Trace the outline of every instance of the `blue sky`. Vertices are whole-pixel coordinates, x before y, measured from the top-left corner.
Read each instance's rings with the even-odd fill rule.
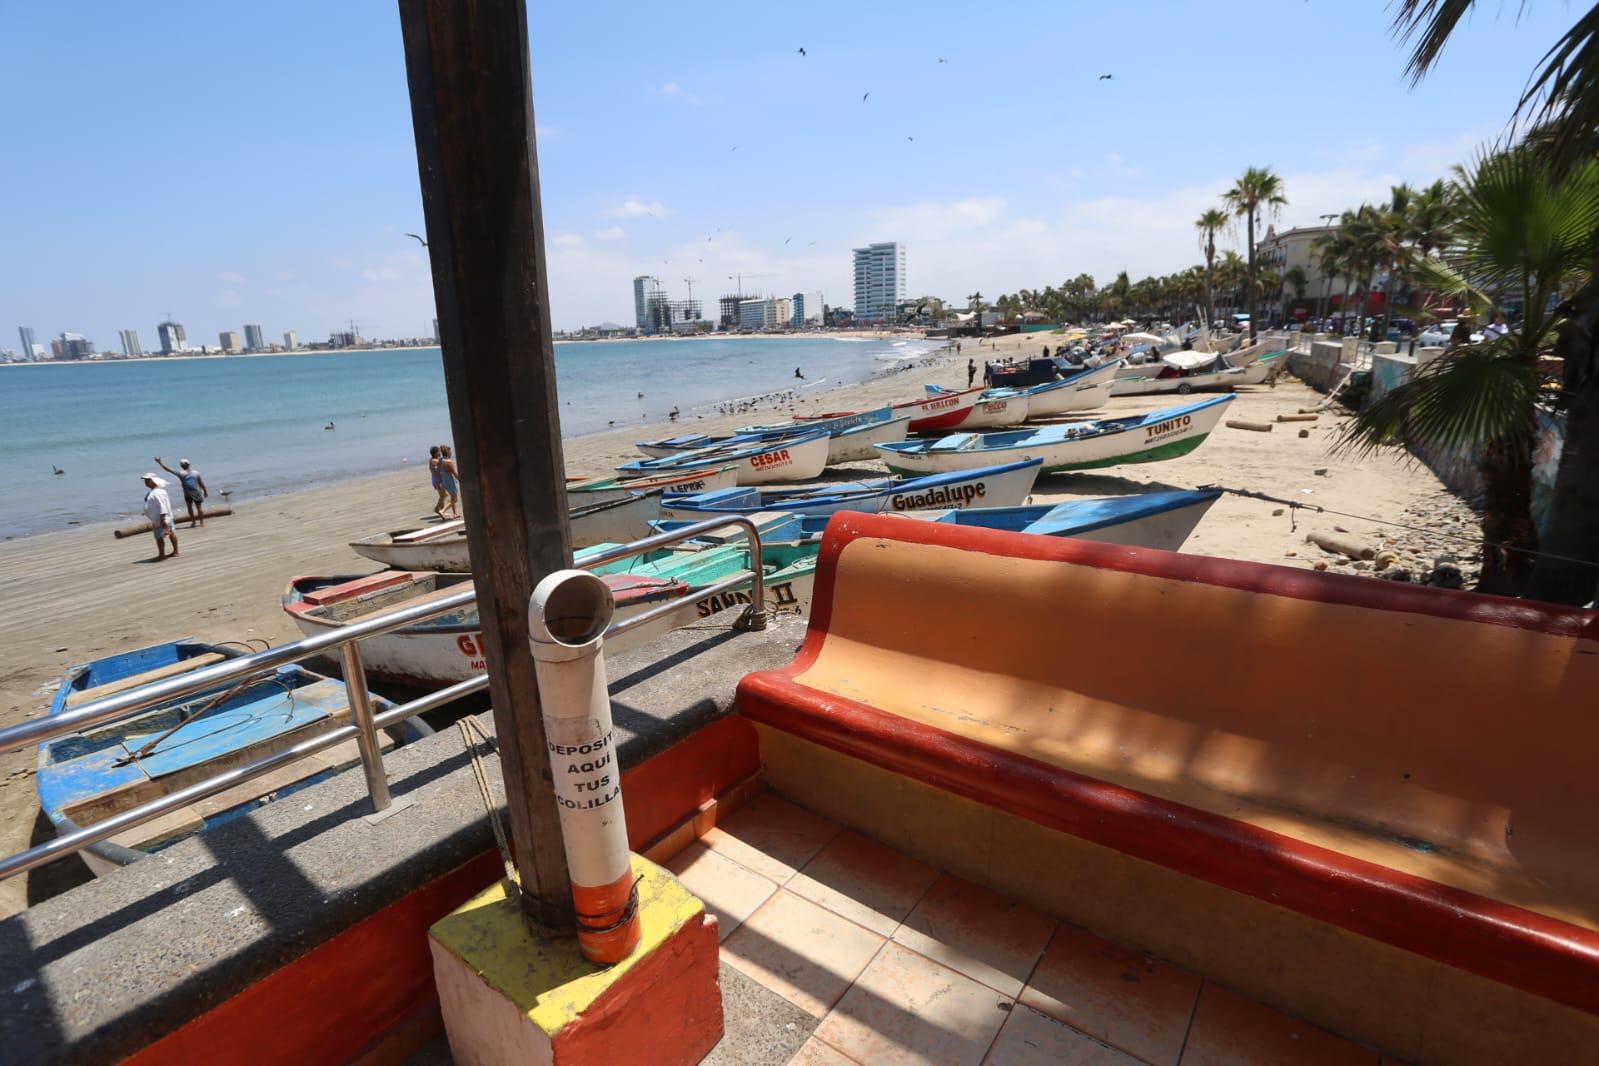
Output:
[[[905,241],[911,292],[957,298],[1053,284],[1077,273],[1169,273],[1199,260],[1192,221],[1246,165],[1271,165],[1286,179],[1285,226],[1382,196],[1391,182],[1431,180],[1502,129],[1531,68],[1573,17],[1568,4],[1484,4],[1429,79],[1412,91],[1403,78],[1404,52],[1388,32],[1389,6],[1376,0],[1121,1],[960,4],[534,3],[529,8],[552,302],[557,329],[631,317],[630,277],[656,273],[671,291],[715,298],[742,269],[747,291],[822,290],[830,302],[849,305],[849,248],[873,239]],[[376,0],[305,3],[12,3],[0,5],[0,145],[0,348],[15,347],[19,323],[46,338],[71,329],[114,349],[117,328],[138,328],[147,348],[169,309],[199,342],[248,322],[318,340],[350,317],[374,337],[428,333],[433,293],[424,254],[404,233],[422,220],[396,5]]]

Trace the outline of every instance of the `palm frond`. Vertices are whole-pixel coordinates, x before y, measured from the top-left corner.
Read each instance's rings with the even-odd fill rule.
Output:
[[[1343,432],[1333,449],[1368,456],[1391,444],[1446,449],[1466,449],[1494,442],[1515,449],[1530,447],[1533,405],[1538,390],[1535,370],[1520,359],[1503,339],[1463,348],[1433,363],[1368,407]]]
[[[1393,29],[1403,42],[1415,41],[1414,47],[1406,68],[1406,74],[1413,85],[1418,84],[1435,64],[1460,21],[1472,9],[1474,0],[1402,0],[1394,20]]]
[[[1543,125],[1549,154],[1561,165],[1572,163],[1589,153],[1599,118],[1599,4],[1579,18],[1545,55],[1517,106],[1517,113]]]

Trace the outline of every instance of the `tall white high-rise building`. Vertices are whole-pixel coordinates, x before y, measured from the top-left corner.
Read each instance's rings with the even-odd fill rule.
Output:
[[[158,333],[160,338],[161,350],[163,354],[173,354],[187,350],[186,331],[181,324],[169,320],[158,324]]]
[[[227,330],[219,333],[219,345],[224,353],[235,353],[240,351],[242,347],[242,339],[239,331]]]
[[[652,317],[650,307],[652,300],[657,301],[665,299],[659,280],[652,276],[638,276],[633,279],[633,291],[635,307],[635,325],[641,330],[650,332],[653,328]]]
[[[293,330],[284,331],[283,339],[284,346],[287,351],[295,351],[299,349],[299,342],[297,332]]]
[[[143,354],[137,331],[129,328],[119,331],[121,345],[124,355],[130,357],[137,357]]]
[[[856,321],[893,321],[897,304],[906,297],[906,248],[898,242],[879,242],[853,250],[854,312]]]

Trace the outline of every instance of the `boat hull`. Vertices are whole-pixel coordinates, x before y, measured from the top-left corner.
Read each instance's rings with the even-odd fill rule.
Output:
[[[1163,393],[1173,393],[1184,394],[1195,391],[1232,388],[1243,383],[1244,370],[1234,368],[1228,370],[1185,375],[1180,377],[1162,378],[1152,376],[1120,378],[1115,382],[1110,392],[1111,396],[1145,395]]]
[[[1032,397],[1024,391],[1012,396],[980,399],[960,427],[963,431],[981,428],[996,428],[1018,425],[1026,421],[1029,416]]]
[[[1016,463],[1005,465],[994,464],[932,484],[888,485],[853,494],[841,493],[813,498],[780,495],[746,503],[722,503],[713,499],[669,498],[663,502],[663,515],[670,519],[695,520],[730,514],[749,514],[775,510],[810,516],[829,515],[844,510],[872,513],[893,513],[940,508],[1020,506],[1030,494],[1039,471],[1038,464]]]
[[[577,507],[625,498],[635,493],[655,491],[698,493],[736,486],[737,470],[732,464],[715,469],[665,474],[658,476],[633,479],[610,477],[583,479],[568,484],[566,489],[570,506]]]
[[[827,466],[830,436],[823,430],[811,436],[790,441],[779,441],[741,450],[678,453],[665,458],[643,460],[618,466],[618,470],[630,476],[675,472],[690,473],[700,469],[730,465],[735,468],[735,485],[744,486],[811,480],[820,475]]]
[[[909,432],[910,417],[901,415],[886,421],[876,422],[853,428],[846,432],[835,434],[829,438],[827,461],[828,466],[840,463],[876,459],[875,445],[905,440]]]
[[[1103,406],[1110,397],[1118,364],[1111,363],[1064,382],[1035,387],[1032,391],[1029,415],[1030,420],[1062,414],[1096,409]]]
[[[1148,415],[1131,427],[1114,432],[1088,433],[1080,437],[1018,443],[984,448],[980,439],[967,449],[897,451],[888,447],[879,447],[880,456],[892,472],[912,476],[951,472],[1024,459],[1041,459],[1042,473],[1049,474],[1168,460],[1183,456],[1198,448],[1218,423],[1231,398],[1227,397]]]

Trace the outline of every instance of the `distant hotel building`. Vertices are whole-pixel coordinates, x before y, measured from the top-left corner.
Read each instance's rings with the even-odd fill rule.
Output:
[[[56,359],[65,360],[75,360],[88,358],[95,353],[94,344],[79,333],[63,332],[58,340],[52,342],[52,349]]]
[[[284,348],[288,351],[295,351],[299,349],[299,341],[296,331],[290,330],[284,332],[283,337]]]
[[[906,249],[899,242],[880,242],[853,250],[854,316],[857,322],[869,321],[878,322],[893,321],[898,303],[906,297]]]
[[[158,332],[160,339],[160,347],[163,354],[171,354],[183,352],[187,349],[186,332],[182,325],[172,321],[166,321],[158,325]]]
[[[795,328],[804,328],[824,325],[824,302],[820,290],[808,293],[795,293],[792,299],[792,313],[789,324]]]
[[[782,297],[745,299],[739,305],[739,325],[742,330],[766,330],[782,328],[790,324],[793,314],[793,302],[788,298]]]
[[[119,333],[122,350],[124,355],[130,357],[142,356],[143,352],[136,329],[123,329]]]
[[[440,339],[439,320],[435,317],[432,321],[433,328],[432,337],[435,343],[440,343]]]
[[[241,350],[242,340],[239,331],[228,330],[219,333],[219,345],[224,353],[235,353]]]
[[[244,328],[245,348],[250,351],[261,351],[265,349],[262,326],[246,324]]]
[[[635,308],[635,324],[640,331],[650,332],[650,306],[652,301],[664,298],[659,280],[651,276],[638,276],[633,279],[633,292]]]
[[[24,359],[31,361],[36,358],[36,349],[35,330],[31,327],[18,327],[21,346],[21,354]]]

